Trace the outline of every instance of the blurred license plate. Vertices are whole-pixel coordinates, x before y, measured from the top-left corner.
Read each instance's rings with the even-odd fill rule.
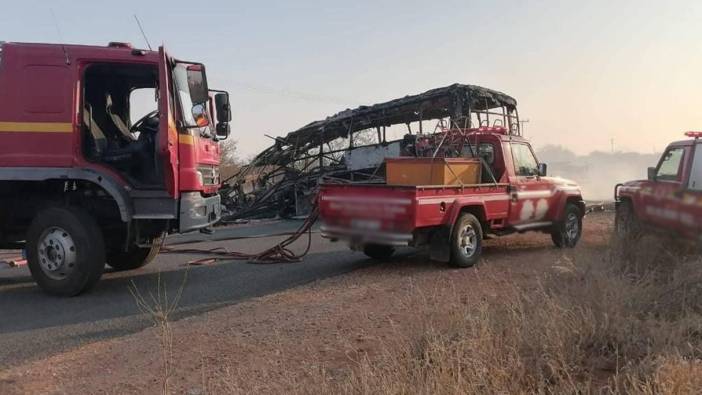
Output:
[[[379,230],[380,228],[380,221],[378,220],[366,220],[356,219],[351,221],[351,226],[353,229],[366,230]]]

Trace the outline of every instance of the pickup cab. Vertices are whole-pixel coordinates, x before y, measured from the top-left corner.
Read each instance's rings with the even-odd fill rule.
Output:
[[[653,231],[657,233],[663,233],[691,241],[699,242],[702,231],[702,139],[702,132],[686,132],[688,139],[671,143],[666,149],[656,167],[648,168],[648,176],[646,180],[637,180],[619,184],[615,188],[616,215],[615,226],[617,235],[621,238],[629,240],[637,237],[643,232]]]
[[[448,262],[457,267],[469,267],[477,263],[481,255],[483,239],[491,235],[504,235],[516,232],[535,231],[549,233],[556,247],[575,247],[581,236],[585,206],[579,186],[573,182],[559,178],[546,177],[547,165],[539,163],[527,139],[499,127],[481,127],[469,129],[449,130],[438,133],[459,133],[468,140],[484,168],[478,183],[450,185],[402,185],[363,183],[321,184],[319,202],[322,236],[332,240],[347,240],[353,249],[364,251],[371,258],[382,259],[390,257],[398,246],[429,247],[431,259]]]

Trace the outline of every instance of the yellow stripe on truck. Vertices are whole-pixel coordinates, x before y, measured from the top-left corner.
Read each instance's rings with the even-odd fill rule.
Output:
[[[190,145],[194,145],[194,136],[190,135],[182,134],[180,134],[178,138],[179,142],[179,143],[184,144]]]
[[[26,132],[30,133],[34,132],[51,133],[71,133],[73,130],[73,125],[70,123],[42,122],[0,122],[0,132]]]

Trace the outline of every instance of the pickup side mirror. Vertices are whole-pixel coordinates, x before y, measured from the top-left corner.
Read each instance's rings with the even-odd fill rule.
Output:
[[[656,176],[657,170],[655,167],[649,167],[647,177],[649,181],[654,181],[656,180]]]
[[[546,163],[539,163],[538,166],[538,172],[539,176],[543,177],[547,176],[547,169],[548,167]]]

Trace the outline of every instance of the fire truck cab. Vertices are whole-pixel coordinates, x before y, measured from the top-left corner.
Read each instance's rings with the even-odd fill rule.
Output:
[[[32,275],[42,289],[54,294],[75,295],[91,287],[100,277],[106,264],[117,270],[135,269],[149,263],[157,254],[165,232],[184,232],[206,228],[219,220],[221,210],[218,193],[220,152],[218,142],[228,136],[231,115],[227,92],[209,92],[204,64],[173,59],[162,47],[157,51],[138,50],[127,43],[111,43],[106,46],[10,43],[0,43],[0,248],[21,248],[25,250]]]

